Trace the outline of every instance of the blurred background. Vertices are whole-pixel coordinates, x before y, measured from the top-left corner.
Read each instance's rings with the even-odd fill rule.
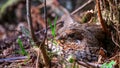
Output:
[[[14,30],[19,30],[19,25],[21,25],[21,24],[25,26],[27,25],[26,20],[26,5],[25,0],[0,0],[0,39],[4,38],[8,36],[12,36],[12,35],[14,32]],[[89,0],[75,0],[77,1],[71,0],[47,0],[47,13],[48,19],[49,17],[52,21],[56,16],[60,17],[64,15],[65,14],[69,13],[69,14],[76,9],[81,6]],[[32,18],[32,22],[35,30],[37,30],[41,29],[45,27],[44,18],[44,7],[43,0],[31,0],[32,2],[31,1],[32,5],[31,10]],[[95,4],[93,0],[91,3],[84,7],[84,9],[80,10],[79,13],[76,14],[79,18],[81,13],[91,9],[94,9]]]

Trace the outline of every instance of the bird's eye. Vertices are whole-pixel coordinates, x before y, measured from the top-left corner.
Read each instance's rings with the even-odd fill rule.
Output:
[[[74,33],[67,35],[72,38],[76,36],[75,35]]]

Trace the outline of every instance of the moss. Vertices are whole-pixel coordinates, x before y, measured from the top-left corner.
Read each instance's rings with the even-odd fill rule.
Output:
[[[91,20],[91,19],[94,15],[94,13],[90,12],[89,12],[85,13],[85,14],[82,18],[82,23],[86,23]]]

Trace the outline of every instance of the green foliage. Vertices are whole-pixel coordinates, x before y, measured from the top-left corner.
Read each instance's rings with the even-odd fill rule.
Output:
[[[86,23],[88,21],[86,16],[83,16],[82,19],[82,23]]]
[[[101,67],[102,68],[113,68],[113,66],[116,62],[112,60],[112,61],[108,63],[104,63]]]
[[[73,63],[75,60],[73,55],[69,55],[67,59],[68,62]]]
[[[23,55],[27,55],[27,53],[24,48],[23,45],[22,41],[19,37],[17,40],[17,41],[21,50],[18,52]]]
[[[49,23],[52,34],[53,37],[55,37],[56,33],[56,28],[57,16],[54,20],[54,25],[52,25],[52,21],[51,23],[50,19],[48,19],[48,23]]]

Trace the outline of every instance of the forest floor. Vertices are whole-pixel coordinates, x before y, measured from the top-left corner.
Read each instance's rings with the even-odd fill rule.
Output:
[[[97,15],[95,11],[86,11],[79,14],[79,10],[78,13],[75,15],[70,14],[66,13],[67,14],[57,15],[59,16],[57,20],[56,21],[56,32],[55,30],[56,35],[53,37],[51,28],[48,28],[48,31],[47,40],[45,40],[45,42],[46,46],[45,46],[51,61],[51,68],[97,68],[106,68],[103,66],[106,66],[112,68],[111,66],[118,68],[120,67],[120,50],[119,45],[117,46],[114,42],[112,37],[105,33],[98,19]],[[16,24],[14,23],[10,24],[8,23],[4,23],[1,25],[0,26],[0,68],[36,68],[37,64],[39,64],[39,66],[40,68],[44,67],[44,66],[41,53],[40,51],[40,58],[38,63],[38,59],[39,48],[35,46],[34,47],[34,42],[32,41],[30,37],[30,33],[28,29],[28,24],[26,24],[26,21],[23,21]],[[33,26],[35,31],[35,35],[40,42],[42,43],[42,41],[44,37],[44,31],[45,23],[43,18],[42,17],[42,13],[41,15],[37,14],[39,13],[39,9],[38,8],[33,6],[31,9],[32,18]],[[53,12],[50,11],[54,9],[51,9],[48,13],[48,18],[49,18],[53,21],[54,21],[56,17],[54,14],[58,12],[57,11]],[[55,10],[61,9],[57,6],[53,5],[49,7],[54,7],[59,8]],[[42,29],[40,26],[37,25],[42,25]],[[62,9],[64,13],[63,6],[62,8]],[[50,27],[49,23],[48,26]],[[20,3],[20,5],[19,8],[21,5]]]

